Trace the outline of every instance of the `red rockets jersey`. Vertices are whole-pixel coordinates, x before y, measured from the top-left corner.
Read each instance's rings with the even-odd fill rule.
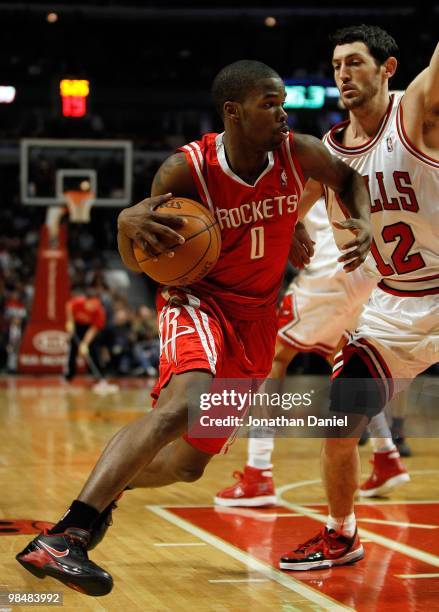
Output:
[[[221,229],[222,247],[219,259],[213,270],[199,282],[191,286],[191,293],[208,294],[227,312],[239,319],[253,319],[271,315],[274,311],[289,251],[292,235],[297,219],[298,205],[304,184],[304,178],[295,153],[292,132],[279,148],[268,153],[268,164],[253,185],[247,183],[233,172],[227,162],[222,134],[208,133],[198,140],[177,149],[185,153],[201,201],[217,219]]]

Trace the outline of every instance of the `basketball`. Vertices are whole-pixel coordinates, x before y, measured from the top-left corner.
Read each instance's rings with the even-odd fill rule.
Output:
[[[200,280],[216,265],[221,249],[221,235],[219,225],[211,213],[201,204],[193,200],[186,198],[175,197],[156,208],[156,212],[160,212],[182,216],[188,222],[177,232],[185,238],[185,244],[177,244],[170,247],[175,253],[174,257],[170,258],[167,253],[159,255],[156,262],[138,246],[133,245],[133,252],[141,270],[146,274],[161,284],[179,286],[190,285]]]

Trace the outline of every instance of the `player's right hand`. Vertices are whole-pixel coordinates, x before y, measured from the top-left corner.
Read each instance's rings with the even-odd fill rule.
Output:
[[[65,331],[70,335],[72,335],[73,334],[75,330],[75,326],[74,321],[68,320],[65,324]]]
[[[170,247],[184,243],[185,238],[173,230],[179,230],[184,224],[186,220],[182,217],[154,212],[156,207],[166,202],[173,196],[170,192],[168,194],[146,198],[139,203],[131,207],[125,209],[119,214],[118,221],[118,231],[122,233],[133,241],[144,251],[152,257],[155,257],[164,252],[169,251]]]
[[[312,241],[303,223],[297,222],[290,246],[289,259],[292,264],[295,268],[301,269],[310,263],[310,260],[314,253],[314,241]]]
[[[355,238],[341,247],[344,254],[339,257],[338,261],[344,264],[342,269],[346,272],[351,272],[360,266],[365,260],[370,250],[373,236],[370,219],[363,219],[350,218],[339,222],[334,221],[333,224],[337,229],[348,230],[354,234]]]

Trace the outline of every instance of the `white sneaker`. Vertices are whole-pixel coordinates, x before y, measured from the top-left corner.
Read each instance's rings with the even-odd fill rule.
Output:
[[[119,391],[119,386],[116,384],[111,384],[106,381],[106,379],[102,379],[92,387],[92,391],[96,393],[104,395],[109,394],[115,393]]]

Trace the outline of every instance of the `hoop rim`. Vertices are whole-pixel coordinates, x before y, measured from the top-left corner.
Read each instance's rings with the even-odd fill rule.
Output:
[[[62,193],[67,202],[70,198],[74,205],[91,200],[95,199],[96,193],[92,190],[81,190],[67,190]]]

